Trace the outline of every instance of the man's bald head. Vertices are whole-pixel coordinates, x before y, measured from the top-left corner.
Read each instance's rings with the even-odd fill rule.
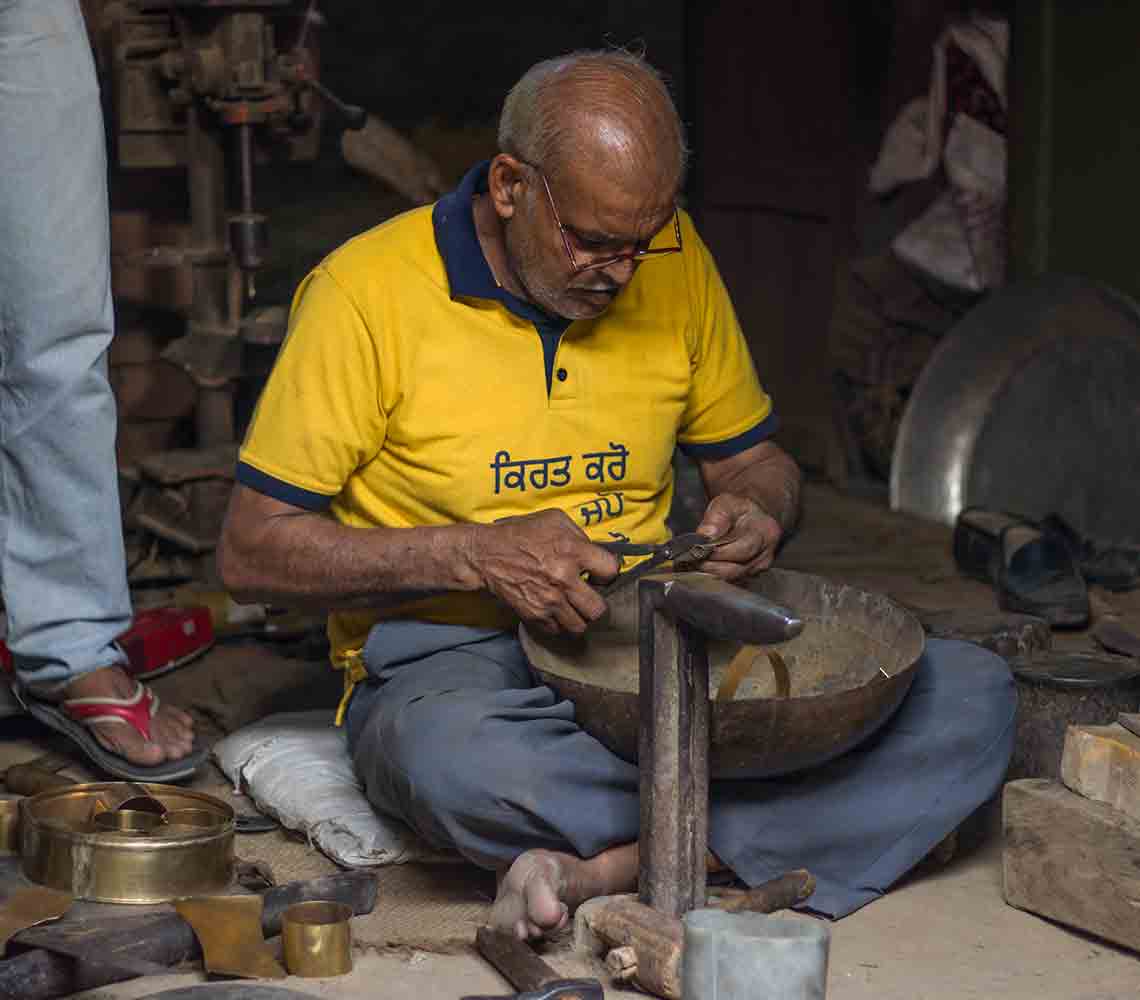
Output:
[[[613,171],[635,173],[644,172],[671,179],[678,188],[683,177],[687,154],[683,125],[661,76],[641,57],[622,51],[585,51],[554,58],[535,65],[513,86],[504,103],[499,126],[499,147],[505,153],[540,166],[554,177],[568,164],[595,161]]]

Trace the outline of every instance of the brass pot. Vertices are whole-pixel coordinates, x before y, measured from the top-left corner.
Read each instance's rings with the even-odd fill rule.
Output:
[[[209,795],[172,786],[151,784],[144,787],[169,810],[204,810],[217,816],[216,825],[171,826],[161,822],[151,830],[126,829],[107,830],[93,821],[125,798],[123,782],[105,782],[74,785],[48,790],[23,801],[20,844],[24,873],[32,882],[69,892],[78,898],[104,902],[142,904],[163,902],[181,897],[221,892],[229,886],[233,875],[234,812],[228,804]]]

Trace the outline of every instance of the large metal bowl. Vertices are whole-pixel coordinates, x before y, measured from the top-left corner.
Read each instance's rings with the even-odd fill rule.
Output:
[[[961,509],[974,505],[1040,518],[1054,511],[1065,516],[1081,534],[1118,542],[1140,542],[1140,478],[1127,472],[1140,466],[1140,434],[1136,434],[1137,386],[1140,382],[1140,308],[1123,294],[1084,278],[1049,274],[995,291],[943,338],[926,365],[911,394],[896,438],[891,471],[891,507],[923,518],[953,524]]]
[[[909,688],[924,647],[924,632],[916,618],[884,596],[804,573],[771,570],[746,582],[748,588],[793,611],[806,622],[802,634],[778,647],[790,675],[790,696],[779,698],[774,674],[761,656],[731,701],[712,701],[710,770],[714,778],[768,778],[815,766],[844,753],[869,737],[895,712]],[[609,614],[580,638],[553,637],[520,629],[522,645],[539,678],[575,705],[577,722],[619,757],[636,761],[638,737],[638,663],[636,587],[630,587],[611,598]],[[711,697],[740,642],[709,641]]]

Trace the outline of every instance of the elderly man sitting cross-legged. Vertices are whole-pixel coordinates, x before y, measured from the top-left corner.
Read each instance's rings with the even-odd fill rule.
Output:
[[[245,440],[220,555],[225,582],[240,597],[329,606],[333,657],[349,682],[344,714],[356,768],[377,811],[401,818],[425,839],[502,873],[493,922],[532,937],[563,924],[569,909],[588,896],[632,888],[637,870],[638,776],[635,764],[616,757],[576,725],[573,706],[535,682],[515,634],[517,625],[579,633],[606,610],[592,582],[614,578],[618,560],[594,541],[661,542],[672,491],[671,456],[678,445],[696,460],[711,499],[698,531],[712,538],[732,538],[701,568],[731,581],[765,570],[796,515],[800,474],[771,438],[776,421],[711,256],[676,199],[686,165],[683,130],[663,82],[643,61],[623,53],[581,53],[538,64],[510,91],[501,115],[499,156],[470,170],[454,193],[366,232],[335,251],[305,279],[294,300],[289,334]],[[818,875],[813,907],[842,916],[881,893],[998,788],[1011,750],[1014,698],[1009,671],[998,657],[966,644],[931,642],[903,707],[871,743],[807,774],[770,781],[713,782],[710,797],[710,845],[717,858],[750,884],[803,865]]]

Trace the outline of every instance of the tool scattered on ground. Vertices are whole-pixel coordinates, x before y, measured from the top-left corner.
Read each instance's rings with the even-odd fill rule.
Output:
[[[23,932],[14,939],[32,949],[0,962],[0,997],[17,996],[24,1000],[49,1000],[133,977],[133,973],[108,967],[108,963],[136,959],[168,967],[198,956],[199,944],[192,928],[178,913],[165,911],[111,918],[89,911],[83,915],[68,914],[60,923]],[[276,887],[264,893],[261,920],[262,935],[267,939],[280,933],[283,913],[291,904],[311,900],[328,900],[347,903],[357,915],[371,912],[376,903],[377,885],[373,872],[354,871]],[[88,955],[99,955],[99,962],[73,958],[46,950],[42,945],[49,940],[65,945],[82,946]]]
[[[681,960],[684,946],[684,930],[680,917],[659,912],[630,896],[589,901],[580,908],[575,918],[575,942],[578,947],[599,955],[604,954],[607,968],[618,983],[634,983],[645,991],[670,1000],[679,1000],[682,994]],[[770,913],[792,907],[808,899],[815,888],[815,878],[805,870],[796,870],[750,889],[720,889],[707,901],[707,907],[731,913]]]
[[[505,977],[519,991],[518,1000],[603,1000],[602,986],[597,979],[564,979],[551,966],[535,953],[532,947],[512,934],[484,926],[478,929],[476,936],[476,946],[481,955]],[[463,1000],[493,1000],[487,997],[470,997]]]

